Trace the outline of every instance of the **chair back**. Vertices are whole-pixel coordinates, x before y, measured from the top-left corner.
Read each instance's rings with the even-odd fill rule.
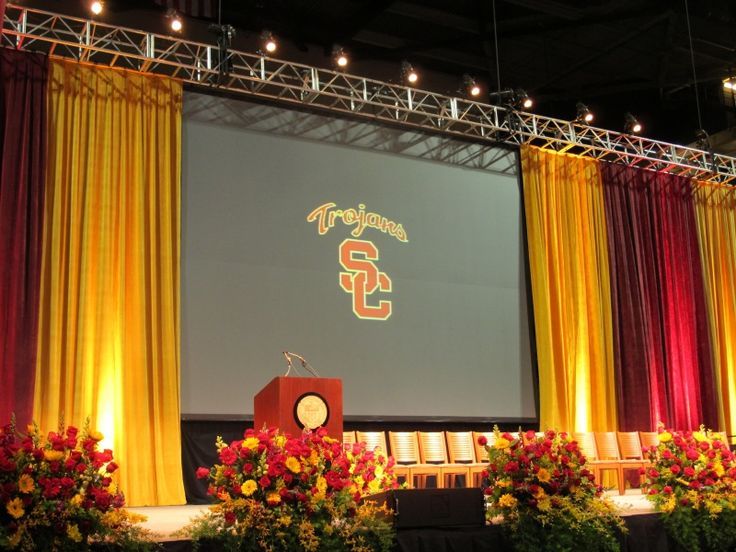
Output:
[[[416,432],[391,432],[390,430],[389,435],[391,453],[397,464],[414,464],[419,463],[420,455]]]
[[[420,458],[422,463],[447,464],[447,450],[444,432],[418,432],[419,447],[420,453]]]
[[[659,443],[658,434],[655,430],[654,432],[639,432],[640,442],[642,448],[647,447],[657,447]]]
[[[450,463],[471,463],[475,462],[475,455],[473,439],[473,435],[471,431],[457,432],[446,431],[446,437],[449,459]]]
[[[386,455],[389,453],[386,440],[386,434],[382,431],[375,431],[365,432],[357,431],[356,434],[357,441],[366,443],[366,450],[373,451],[377,448],[380,448],[382,452]]]
[[[633,431],[629,432],[617,432],[617,437],[619,448],[620,457],[623,459],[634,459],[639,460],[643,459],[641,442],[640,441],[638,432]]]
[[[354,431],[343,431],[343,437],[342,441],[344,445],[351,445],[355,443],[356,443],[356,435]]]
[[[598,456],[594,434],[591,432],[575,432],[573,435],[574,440],[578,443],[579,448],[587,460],[597,460]]]
[[[496,434],[492,431],[488,432],[473,432],[473,442],[475,450],[476,457],[476,461],[484,463],[490,462],[489,461],[488,453],[484,446],[480,445],[478,441],[478,437],[485,436],[489,445],[492,447],[496,440]]]
[[[621,459],[617,441],[616,432],[595,432],[594,435],[595,436],[596,448],[599,460],[619,460]]]

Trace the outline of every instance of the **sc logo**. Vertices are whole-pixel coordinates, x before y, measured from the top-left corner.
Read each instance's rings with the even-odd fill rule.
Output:
[[[352,308],[355,315],[362,319],[385,320],[391,316],[392,308],[391,301],[383,300],[379,301],[377,306],[371,306],[367,304],[368,297],[377,291],[391,293],[392,285],[390,278],[384,273],[379,271],[374,262],[379,259],[378,250],[372,242],[363,240],[347,239],[341,243],[339,250],[339,262],[346,272],[339,272],[340,286],[346,292],[352,294]]]

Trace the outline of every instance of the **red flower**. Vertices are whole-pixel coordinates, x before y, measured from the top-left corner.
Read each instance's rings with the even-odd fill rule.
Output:
[[[676,464],[674,464],[670,467],[670,471],[675,475],[679,474],[681,470],[680,466]]]
[[[686,457],[690,460],[696,460],[699,458],[699,454],[697,450],[693,447],[689,447],[686,452]]]
[[[695,474],[695,469],[690,466],[686,466],[683,471],[684,471],[684,474],[688,477],[693,477]]]
[[[478,443],[482,446],[486,446],[488,441],[486,437],[487,436],[482,435],[478,437]]]
[[[226,465],[233,465],[237,460],[237,455],[232,449],[228,447],[224,447],[220,452],[219,456],[221,461]]]
[[[106,470],[108,473],[112,473],[118,469],[118,465],[114,462],[110,461],[112,462],[109,462],[106,468]]]
[[[203,467],[199,467],[196,471],[196,477],[199,479],[203,479],[207,478],[210,474],[210,470],[207,468]]]
[[[668,485],[666,486],[664,486],[662,490],[663,493],[668,495],[672,493],[672,487]]]
[[[272,481],[270,479],[266,474],[259,479],[259,485],[264,489],[270,486]]]

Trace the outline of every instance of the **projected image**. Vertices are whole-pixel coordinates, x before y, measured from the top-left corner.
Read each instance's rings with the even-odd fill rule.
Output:
[[[286,372],[281,351],[297,351],[323,376],[343,379],[345,415],[375,417],[535,418],[522,243],[521,202],[514,154],[484,146],[455,143],[436,137],[231,100],[190,94],[185,97],[182,245],[182,413],[187,414],[253,414],[252,396],[273,378]]]

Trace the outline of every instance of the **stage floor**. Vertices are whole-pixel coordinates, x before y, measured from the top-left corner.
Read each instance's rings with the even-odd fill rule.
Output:
[[[208,505],[182,505],[180,506],[143,507],[127,508],[131,511],[147,516],[147,521],[141,525],[156,534],[156,540],[161,542],[182,540],[182,537],[173,535],[192,519],[207,511]],[[612,499],[618,506],[620,515],[627,516],[653,513],[653,507],[646,498],[637,490],[629,490],[626,495],[620,495],[616,492],[607,493],[608,497]]]

